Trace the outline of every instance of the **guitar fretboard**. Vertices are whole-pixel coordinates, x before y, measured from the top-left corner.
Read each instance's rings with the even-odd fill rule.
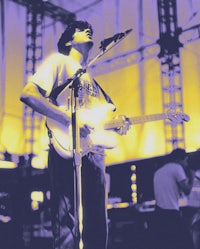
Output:
[[[128,118],[129,124],[141,124],[147,122],[155,121],[158,120],[162,120],[167,118],[167,114],[163,113],[159,114],[156,114],[140,116],[136,117]],[[125,121],[121,118],[116,118],[118,119],[114,119],[108,122],[104,125],[104,129],[112,129],[123,126],[124,122]]]
[[[132,124],[138,124],[148,122],[159,120],[162,120],[167,118],[167,115],[164,113],[160,113],[162,114],[156,114],[141,116],[130,118],[131,125]]]

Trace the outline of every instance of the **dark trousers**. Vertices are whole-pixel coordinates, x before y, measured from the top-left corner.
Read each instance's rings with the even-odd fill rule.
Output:
[[[191,219],[190,229],[193,242],[194,248],[195,249],[199,249],[200,247],[200,209],[197,209],[197,210],[194,214]]]
[[[84,249],[105,249],[107,244],[107,219],[106,208],[105,179],[104,160],[104,156],[90,153],[82,158],[82,193],[83,215],[83,232],[82,234]],[[74,231],[74,218],[73,214],[74,202],[74,180],[73,159],[68,159],[66,160],[59,156],[52,146],[50,144],[49,159],[49,163],[48,163],[50,175],[51,189],[51,204],[52,224],[52,228],[54,239],[54,249],[73,249],[75,244]]]
[[[163,209],[157,206],[156,205],[155,212],[155,234],[154,238],[155,242],[155,248],[158,249],[185,249],[185,239],[184,237],[185,231],[180,212],[176,210],[169,210]]]

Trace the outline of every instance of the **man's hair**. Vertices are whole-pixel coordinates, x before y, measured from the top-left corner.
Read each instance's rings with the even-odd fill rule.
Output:
[[[170,159],[173,161],[182,160],[186,158],[187,156],[187,154],[185,150],[181,148],[176,148],[178,149],[174,149],[169,155]]]
[[[188,162],[191,169],[195,170],[199,170],[200,168],[200,150],[198,149],[197,151],[189,153],[189,155]]]
[[[71,46],[66,46],[65,44],[68,42],[73,40],[73,36],[75,32],[76,28],[83,30],[88,28],[90,29],[92,34],[93,34],[93,30],[91,25],[86,21],[71,21],[73,22],[69,23],[65,30],[62,34],[57,44],[58,50],[59,52],[63,54],[68,55],[71,49]]]

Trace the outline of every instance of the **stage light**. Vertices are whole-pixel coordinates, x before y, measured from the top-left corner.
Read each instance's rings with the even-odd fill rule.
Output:
[[[118,203],[114,205],[118,208],[124,208],[129,207],[129,203],[128,202],[124,202],[122,203]]]
[[[131,168],[132,171],[135,171],[136,170],[136,166],[134,165],[132,165]]]
[[[131,177],[131,181],[134,182],[132,181],[136,181],[136,174],[133,173]]]
[[[137,203],[137,184],[136,179],[137,181],[136,169],[136,165],[131,165],[131,172],[132,170],[131,180],[132,184],[131,185],[132,195],[131,193],[132,201],[133,203]]]
[[[40,202],[41,204],[44,200],[44,193],[41,191],[32,191],[31,194],[31,201],[32,199],[31,204],[32,210],[36,211],[37,210],[39,209]]]
[[[31,194],[31,199],[32,201],[43,202],[44,200],[44,193],[41,191],[32,191]]]
[[[36,211],[37,210],[39,209],[39,202],[35,201],[32,201],[31,204],[32,210]]]
[[[13,169],[17,167],[16,163],[15,163],[11,161],[4,161],[0,160],[0,168],[3,169]]]
[[[137,188],[136,184],[132,184],[131,187],[132,191],[134,191],[134,193],[137,189]]]

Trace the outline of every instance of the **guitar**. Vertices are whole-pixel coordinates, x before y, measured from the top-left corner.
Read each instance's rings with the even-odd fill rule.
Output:
[[[77,115],[78,117],[79,127],[83,126],[86,123],[90,130],[90,134],[85,137],[80,137],[80,143],[82,154],[83,155],[98,148],[111,149],[117,146],[117,134],[115,129],[136,124],[142,124],[146,122],[152,122],[152,121],[169,119],[173,124],[177,124],[185,121],[189,121],[189,116],[183,113],[179,112],[169,111],[165,113],[140,116],[132,117],[120,116],[116,118],[112,119],[108,119],[108,113],[110,110],[105,105],[101,107],[84,110],[79,110]],[[51,132],[52,136],[52,142],[56,151],[64,158],[71,158],[73,155],[72,132],[72,126],[71,124],[67,127],[61,124],[55,120],[47,118],[47,126]]]

